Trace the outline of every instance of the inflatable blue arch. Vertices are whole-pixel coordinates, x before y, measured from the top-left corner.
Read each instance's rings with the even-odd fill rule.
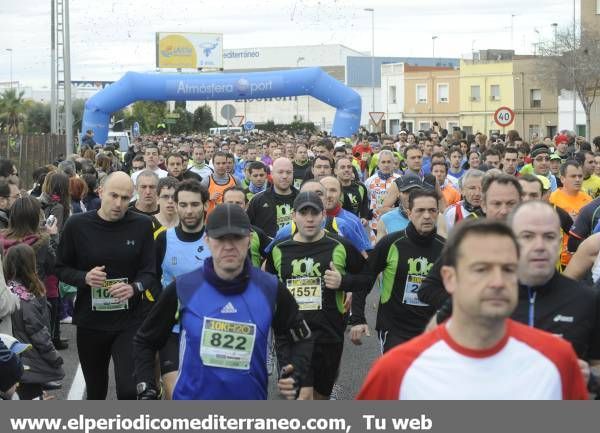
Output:
[[[329,75],[319,68],[303,68],[290,70],[247,73],[221,73],[196,75],[176,73],[170,74],[128,72],[119,80],[87,100],[83,116],[82,131],[93,130],[95,134],[95,141],[101,144],[105,143],[108,133],[110,117],[112,113],[138,100],[166,101],[199,100],[224,100],[249,99],[309,95],[337,109],[331,134],[338,137],[349,137],[358,130],[361,116],[361,98],[357,93]]]

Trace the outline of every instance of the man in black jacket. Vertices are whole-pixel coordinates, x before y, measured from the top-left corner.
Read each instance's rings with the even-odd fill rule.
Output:
[[[292,162],[286,158],[279,158],[273,163],[272,174],[273,186],[270,188],[255,195],[250,202],[247,211],[249,217],[252,224],[260,228],[270,237],[274,237],[277,231],[292,221],[293,202],[298,192],[293,186],[293,169]]]
[[[67,220],[62,234],[57,256],[56,272],[61,281],[77,287],[77,295],[72,322],[77,326],[77,337],[78,354],[86,383],[87,399],[106,399],[108,384],[108,368],[111,357],[114,364],[118,399],[136,399],[136,391],[133,375],[132,339],[143,319],[141,304],[142,293],[155,284],[155,255],[151,221],[147,216],[128,211],[128,205],[133,193],[133,184],[129,176],[122,172],[114,172],[105,178],[99,191],[102,201],[99,211],[74,215]]]
[[[590,390],[594,390],[600,374],[600,294],[584,285],[562,275],[556,270],[556,262],[560,253],[561,238],[559,218],[551,205],[541,201],[529,201],[522,204],[514,210],[508,220],[518,240],[521,252],[519,262],[519,301],[511,317],[515,320],[560,336],[571,343],[580,360],[580,365],[583,373],[590,381]],[[447,302],[437,314],[437,323],[441,322],[450,315]]]
[[[409,199],[408,216],[410,221],[405,230],[389,234],[381,239],[370,254],[368,262],[369,281],[360,282],[357,286],[372,287],[377,275],[382,274],[380,303],[378,308],[376,328],[378,332],[382,353],[420,334],[425,327],[434,308],[419,300],[418,295],[420,284],[442,252],[444,239],[436,234],[436,225],[438,210],[438,198],[436,192],[418,189],[411,192]],[[370,335],[364,314],[367,291],[353,293],[352,301],[351,338],[354,344],[360,344],[362,335]]]
[[[519,302],[512,316],[515,320],[560,336],[572,343],[574,349],[580,359],[587,362],[593,371],[600,367],[600,294],[581,284],[560,274],[555,267],[562,239],[560,232],[560,222],[554,209],[546,203],[538,201],[525,203],[513,211],[509,222],[518,240],[521,251],[519,263]],[[588,372],[585,364],[580,361],[584,373]],[[600,368],[595,372],[600,373]]]

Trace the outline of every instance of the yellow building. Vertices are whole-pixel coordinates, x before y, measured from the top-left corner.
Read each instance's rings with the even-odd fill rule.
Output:
[[[433,122],[437,122],[440,127],[450,131],[459,126],[459,71],[452,68],[428,67],[404,65],[404,122],[415,124],[415,130],[427,130],[433,127]]]
[[[515,121],[509,128],[517,130],[523,139],[530,142],[535,133],[539,138],[552,137],[558,132],[558,89],[554,86],[550,85],[536,72],[545,67],[542,58],[530,56],[516,56],[513,61],[514,83],[514,101]]]
[[[498,108],[506,106],[514,109],[514,85],[513,64],[512,60],[504,61],[479,61],[461,60],[460,67],[460,127],[468,133],[475,133],[480,132],[489,136],[494,132],[503,132],[503,128],[499,127],[493,120],[493,115]]]
[[[505,133],[509,130],[516,129],[524,140],[531,141],[535,134],[539,137],[552,136],[557,132],[558,116],[558,93],[556,89],[545,82],[536,71],[543,67],[541,59],[531,56],[512,56],[512,59],[497,61],[491,60],[461,61],[460,78],[460,127],[470,133],[481,132],[489,136],[493,133]],[[513,123],[506,127],[499,126],[494,120],[494,114],[499,107],[509,107],[515,114]]]

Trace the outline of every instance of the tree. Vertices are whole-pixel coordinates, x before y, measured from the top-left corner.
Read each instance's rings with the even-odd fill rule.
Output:
[[[76,135],[78,131],[82,128],[82,121],[84,110],[86,100],[80,98],[72,100],[72,107],[71,105],[73,116],[73,123],[74,135]],[[81,131],[84,133],[86,131]]]
[[[206,103],[194,110],[192,126],[194,131],[201,132],[207,132],[211,128],[217,126],[217,125],[213,118],[211,109]]]
[[[50,119],[51,115],[50,105],[48,103],[32,102],[27,109],[25,116],[25,131],[28,133],[40,133],[45,134],[50,132],[51,128],[51,123]]]
[[[24,91],[17,92],[17,89],[7,89],[0,97],[0,124],[6,127],[8,134],[17,134],[20,132],[20,128],[25,118],[25,113],[30,103],[23,99]]]
[[[583,33],[583,37],[577,35],[577,29],[570,28],[557,31],[554,39],[540,42],[538,46],[541,55],[539,73],[542,80],[555,83],[559,89],[575,89],[576,94],[582,104],[586,117],[586,137],[589,142],[591,129],[591,110],[597,95],[600,91],[600,41],[600,32],[588,30]]]
[[[155,131],[159,123],[164,123],[165,117],[167,110],[167,104],[164,102],[142,101],[138,101],[133,104],[132,109],[132,117],[134,120],[139,122],[141,131],[144,135]]]

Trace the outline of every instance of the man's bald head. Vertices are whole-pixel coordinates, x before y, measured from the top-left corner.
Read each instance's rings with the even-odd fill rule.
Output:
[[[293,181],[293,166],[290,159],[283,157],[276,159],[273,163],[272,173],[273,185],[276,193],[280,194],[287,195],[291,193],[291,185]]]
[[[280,168],[289,168],[293,169],[293,165],[291,160],[285,157],[281,157],[279,158],[278,158],[274,161],[272,166],[274,171]]]
[[[341,196],[342,189],[340,181],[336,178],[332,176],[326,176],[320,180],[321,185],[325,188],[325,194],[324,203],[326,210],[333,210],[339,205]]]
[[[118,221],[124,217],[133,194],[134,188],[131,178],[124,172],[118,171],[110,174],[104,179],[99,191],[101,199],[101,206],[97,214],[104,220],[112,222]]]
[[[547,220],[548,222],[552,221],[559,233],[561,228],[559,216],[553,206],[542,200],[529,200],[521,203],[513,209],[512,213],[509,215],[508,222],[515,233],[519,227],[519,224],[522,220],[524,216],[536,215]]]
[[[101,187],[105,189],[109,187],[109,185],[118,185],[119,187],[130,186],[133,194],[134,186],[133,181],[129,175],[122,171],[114,171],[102,179]]]
[[[519,265],[518,276],[521,283],[530,286],[538,286],[546,284],[556,272],[556,264],[559,258],[562,239],[560,221],[558,215],[553,207],[544,201],[536,201],[522,202],[512,213],[509,217],[509,223],[516,236],[521,252],[519,259]]]
[[[329,185],[333,183],[337,184],[341,191],[341,182],[336,177],[332,176],[326,176],[320,180],[321,184],[323,184],[326,188],[327,186],[325,185]]]

